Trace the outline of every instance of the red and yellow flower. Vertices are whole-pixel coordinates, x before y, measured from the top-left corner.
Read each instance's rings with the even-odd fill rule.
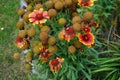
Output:
[[[57,57],[56,59],[50,60],[49,65],[50,66],[50,70],[56,73],[60,68],[62,68],[61,62],[65,61],[64,60],[63,58],[59,58]]]
[[[63,38],[69,42],[70,40],[76,36],[76,35],[75,31],[74,31],[72,26],[69,26],[71,27],[63,28],[62,33]]]
[[[47,62],[48,60],[52,55],[53,54],[49,52],[48,49],[43,48],[45,49],[42,50],[40,49],[42,53],[39,55],[39,57],[42,61],[43,62]]]
[[[85,7],[89,7],[92,6],[95,0],[78,0],[78,4],[81,6]]]
[[[83,18],[82,20],[83,26],[87,26],[86,25],[90,27],[94,27],[97,28],[98,27],[98,23],[96,21],[92,20],[87,20]]]
[[[47,21],[48,18],[49,20],[48,12],[43,10],[43,8],[38,9],[40,10],[35,10],[31,13],[29,15],[29,20],[33,25],[38,24],[40,26]]]
[[[25,45],[29,44],[28,43],[26,39],[24,38],[20,38],[22,37],[17,36],[15,41],[15,45],[19,48],[21,49],[25,47]]]
[[[80,32],[78,35],[79,41],[85,45],[89,46],[90,47],[93,43],[94,45],[94,35],[93,34],[89,32],[90,33],[81,34]]]
[[[83,27],[83,31],[86,33],[87,33],[91,32],[91,30],[89,26],[85,27]]]
[[[98,28],[98,23],[95,21],[91,23],[91,27],[92,26],[96,28]]]

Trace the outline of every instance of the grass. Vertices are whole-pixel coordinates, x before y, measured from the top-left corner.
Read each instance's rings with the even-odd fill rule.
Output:
[[[22,62],[18,61],[20,62],[15,62],[12,57],[13,53],[18,50],[16,48],[16,46],[15,48],[13,41],[14,43],[15,36],[17,35],[17,31],[18,31],[16,27],[16,22],[18,21],[19,17],[17,14],[17,10],[18,10],[20,5],[19,4],[19,0],[0,0],[0,80],[26,80],[25,72],[22,70],[24,70],[22,66],[23,65]]]

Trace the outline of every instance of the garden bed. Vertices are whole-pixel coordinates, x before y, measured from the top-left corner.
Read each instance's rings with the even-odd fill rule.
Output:
[[[119,47],[115,47],[116,50],[109,50],[109,48],[113,48],[114,44],[109,43],[112,42],[109,40],[116,40],[111,38],[111,35],[115,34],[115,29],[112,33],[112,30],[113,26],[116,26],[114,19],[112,16],[112,13],[105,13],[100,15],[100,14],[99,10],[101,10],[104,8],[100,8],[98,11],[96,11],[100,4],[102,7],[104,2],[91,0],[86,1],[80,0],[63,0],[65,1],[59,0],[60,1],[54,0],[46,0],[42,1],[36,0],[33,1],[29,0],[22,0],[20,1],[21,7],[22,8],[18,10],[18,15],[20,16],[20,20],[17,22],[18,34],[15,40],[15,46],[21,50],[13,55],[16,60],[21,58],[20,57],[20,53],[24,54],[24,62],[25,69],[34,72],[32,73],[37,73],[37,77],[41,79],[59,80],[87,80],[85,79],[91,80],[95,80],[98,78],[100,79],[105,78],[106,80],[111,78],[110,75],[112,74],[117,74],[117,70],[119,73],[117,66],[120,66],[117,63],[120,58],[115,58],[120,54],[117,54],[117,51],[119,52]],[[108,17],[112,17],[110,31],[106,32],[107,28],[103,29],[103,30],[104,31],[100,30],[108,25],[104,23]],[[92,75],[95,74],[100,74],[104,72],[105,71],[106,76],[102,75],[101,74],[101,78],[97,76]],[[107,67],[109,63],[114,62],[116,60],[115,65]],[[118,76],[114,77],[116,78],[112,77],[112,79],[117,79],[120,77]],[[117,41],[118,39],[117,44],[119,40],[118,40],[119,36],[117,34]],[[114,57],[110,61],[111,56]],[[113,2],[108,3],[112,5]],[[99,41],[101,41],[106,41],[103,43]],[[103,50],[108,49],[107,52]],[[103,12],[110,9],[105,8],[107,9]],[[102,20],[103,18],[104,22],[100,20]],[[115,69],[116,71],[112,73]],[[111,72],[111,74],[106,73]],[[107,35],[107,39],[105,38]],[[97,66],[99,66],[98,70]],[[114,8],[110,8],[113,9],[114,11]],[[108,26],[110,25],[109,23]],[[98,28],[101,27],[103,28]]]

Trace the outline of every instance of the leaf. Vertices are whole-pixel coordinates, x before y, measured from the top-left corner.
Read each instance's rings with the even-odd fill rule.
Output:
[[[104,11],[103,12],[101,15],[107,18],[108,17],[112,14],[111,13]],[[105,10],[106,10],[106,9],[105,8]]]
[[[113,52],[117,52],[113,50],[108,50],[106,51],[99,52],[99,54],[104,54]]]
[[[45,74],[45,78],[48,78],[48,69],[47,69]]]
[[[74,63],[76,59],[76,56],[73,55],[71,56],[70,56],[73,61]]]
[[[83,64],[79,63],[80,67],[84,69],[85,67],[84,68]]]
[[[85,76],[88,80],[92,80],[89,74],[82,69],[81,70]]]
[[[115,69],[117,68],[108,68],[104,67],[106,68],[102,68],[92,71],[93,74],[96,73],[104,71],[110,71]]]
[[[113,74],[111,80],[117,80],[117,78],[119,75],[117,77],[117,72]]]
[[[89,51],[89,53],[95,57],[97,60],[98,58],[98,54],[99,54],[94,48],[90,48]]]
[[[116,69],[112,71],[108,74],[106,76],[104,79],[105,80],[109,77],[115,72],[118,70]]]
[[[111,63],[109,64],[99,66],[102,67],[115,67],[120,66],[120,64],[118,63]]]
[[[60,71],[59,76],[61,76],[68,71],[68,68],[66,67]]]
[[[94,62],[89,60],[86,60],[87,62],[93,65],[98,65]]]
[[[67,78],[70,79],[71,75],[71,70],[69,69],[68,71]]]
[[[75,75],[75,74],[72,70],[72,80],[76,80]]]
[[[77,71],[75,67],[71,66],[69,66],[69,69],[76,71]]]
[[[64,80],[64,79],[63,75],[62,78],[59,80]]]
[[[111,6],[106,6],[106,9],[111,10],[111,9],[115,9],[115,7]]]
[[[113,54],[116,56],[120,57],[120,54]]]
[[[118,61],[120,60],[120,57],[111,59],[108,60],[103,62],[102,64],[113,62]]]

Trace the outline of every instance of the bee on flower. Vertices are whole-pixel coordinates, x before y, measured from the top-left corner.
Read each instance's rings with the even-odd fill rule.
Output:
[[[52,53],[50,53],[48,49],[42,48],[44,49],[40,51],[42,52],[39,56],[39,57],[42,61],[43,62],[47,62],[48,60],[52,55]]]
[[[69,42],[70,40],[76,36],[76,34],[72,26],[68,27],[63,28],[62,33],[61,37],[62,35],[63,37],[63,38]]]

